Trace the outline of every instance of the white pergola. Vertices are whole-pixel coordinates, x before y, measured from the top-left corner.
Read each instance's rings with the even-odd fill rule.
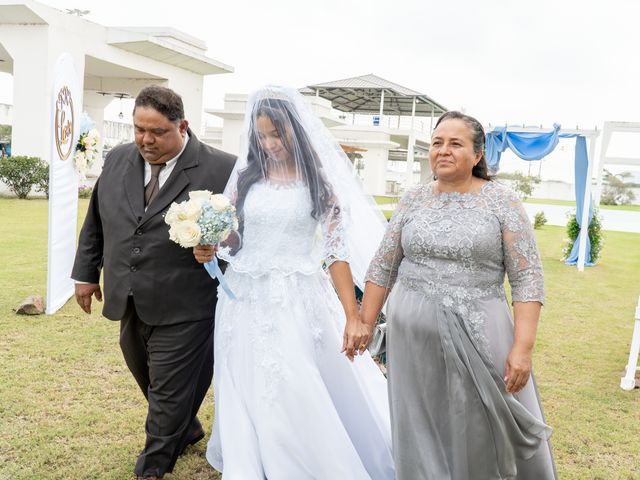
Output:
[[[600,152],[598,163],[597,182],[595,200],[598,205],[599,203],[602,191],[602,186],[603,172],[605,165],[640,166],[640,156],[626,157],[609,155],[608,152],[612,138],[616,133],[631,134],[635,134],[638,140],[640,140],[640,122],[624,122],[610,121],[604,123]],[[640,296],[635,311],[635,318],[629,355],[626,367],[625,375],[620,379],[620,387],[624,390],[633,390],[636,385],[635,375],[638,370],[638,358],[640,354]]]
[[[582,217],[579,225],[588,225],[589,219],[589,202],[591,197],[593,168],[595,162],[596,140],[600,133],[597,129],[592,130],[566,129],[560,129],[559,135],[579,135],[589,139],[588,160],[588,167],[585,185],[585,191],[582,208]],[[580,235],[579,240],[579,248],[577,268],[580,272],[584,271],[585,263],[587,235]],[[546,133],[550,130],[542,127],[527,127],[507,126],[507,132],[528,133]],[[488,132],[493,128],[490,124],[485,130]],[[601,170],[598,175],[601,176]]]

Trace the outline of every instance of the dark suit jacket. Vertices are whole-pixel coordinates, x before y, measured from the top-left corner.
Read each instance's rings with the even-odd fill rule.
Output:
[[[235,162],[235,157],[201,143],[189,129],[190,140],[169,176],[145,213],[144,206],[144,162],[134,143],[118,146],[107,155],[101,175],[95,185],[81,233],[72,274],[73,280],[99,283],[101,269],[104,270],[104,299],[103,316],[113,320],[120,320],[125,312],[128,296],[132,293],[137,313],[142,321],[150,325],[166,325],[192,321],[211,320],[215,309],[217,281],[212,280],[201,264],[197,263],[190,248],[183,248],[169,240],[168,226],[164,221],[164,215],[171,203],[187,200],[189,191],[206,189],[216,193],[222,193]]]

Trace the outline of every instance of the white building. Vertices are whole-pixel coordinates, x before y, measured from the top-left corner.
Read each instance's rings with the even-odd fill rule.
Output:
[[[356,168],[368,192],[375,195],[397,194],[402,189],[426,179],[430,173],[427,155],[431,132],[436,118],[446,111],[444,107],[427,96],[388,81],[374,75],[367,75],[306,87],[300,91],[307,96],[314,111],[331,131],[346,151],[359,154],[362,158],[356,161]],[[208,128],[205,133],[205,140],[224,150],[237,155],[239,151],[247,99],[247,94],[226,94],[223,109],[205,109],[208,113],[223,119],[223,128]]]
[[[83,110],[89,114],[99,130],[103,131],[104,108],[115,98],[135,97],[145,85],[158,84],[172,88],[182,95],[186,115],[194,132],[200,133],[203,109],[202,104],[203,75],[233,72],[233,68],[206,56],[206,46],[203,41],[170,28],[124,28],[103,26],[30,0],[0,0],[0,71],[13,75],[12,144],[12,154],[35,156],[48,159],[50,153],[51,93],[54,67],[59,56],[66,52],[72,56],[83,92]],[[0,121],[3,113],[0,107]]]

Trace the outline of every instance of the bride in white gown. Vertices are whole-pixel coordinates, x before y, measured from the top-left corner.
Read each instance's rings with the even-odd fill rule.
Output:
[[[225,275],[235,300],[220,290],[216,313],[214,385],[215,401],[214,430],[207,449],[207,459],[215,469],[223,473],[223,480],[394,479],[386,380],[365,349],[369,330],[360,322],[352,277],[361,284],[368,264],[384,232],[385,223],[353,175],[352,167],[337,143],[296,90],[268,86],[250,96],[245,123],[244,147],[226,191],[238,210],[240,242],[221,248],[217,255],[229,263]],[[202,262],[211,250],[201,246],[194,251]],[[323,261],[334,284],[322,269]]]

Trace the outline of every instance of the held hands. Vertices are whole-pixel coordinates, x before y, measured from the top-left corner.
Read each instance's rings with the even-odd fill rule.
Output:
[[[95,295],[96,300],[100,302],[102,301],[102,296],[101,289],[99,284],[90,283],[86,284],[76,283],[75,286],[75,297],[78,304],[82,309],[82,310],[90,315],[91,311],[92,295]]]
[[[217,251],[217,247],[213,245],[198,245],[193,248],[194,257],[197,261],[202,264],[210,262],[214,256]]]
[[[524,348],[514,345],[511,350],[507,358],[505,369],[505,375],[504,380],[506,384],[506,392],[514,394],[522,390],[529,380],[532,366],[532,354],[531,349]]]
[[[357,314],[347,318],[343,338],[343,343],[341,353],[345,353],[349,360],[353,361],[356,355],[364,353],[371,339],[372,329],[370,326],[361,321],[360,316]]]

